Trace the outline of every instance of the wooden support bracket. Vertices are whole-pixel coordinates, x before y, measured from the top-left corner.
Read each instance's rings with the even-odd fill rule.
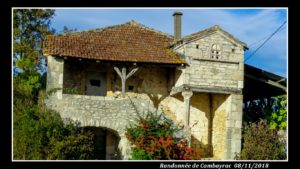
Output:
[[[118,75],[121,79],[122,85],[122,97],[125,97],[125,92],[126,80],[134,74],[138,69],[139,68],[136,68],[132,69],[126,76],[126,67],[122,67],[122,68],[121,72],[120,69],[118,67],[114,66],[114,69]]]

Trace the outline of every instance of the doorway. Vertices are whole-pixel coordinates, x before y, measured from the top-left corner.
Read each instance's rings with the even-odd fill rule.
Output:
[[[100,127],[86,126],[88,127],[84,127],[84,131],[87,132],[91,132],[93,135],[93,142],[94,146],[93,159],[100,160],[117,160],[121,159],[120,150],[118,149],[119,141],[120,143],[120,138],[117,132],[110,129]]]

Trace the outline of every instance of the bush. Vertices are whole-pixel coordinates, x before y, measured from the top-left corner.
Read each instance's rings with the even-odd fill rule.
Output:
[[[245,130],[243,136],[244,141],[243,144],[243,148],[240,154],[240,159],[245,160],[282,160],[286,159],[285,144],[282,140],[278,134],[277,130],[271,129],[268,126],[266,121],[262,120],[261,120],[257,123],[250,123],[247,127],[246,125]]]
[[[177,160],[186,160],[199,159],[200,155],[190,148],[185,140],[181,138],[174,138],[176,132],[180,132],[182,129],[182,127],[173,125],[172,120],[165,118],[162,114],[158,115],[154,113],[149,112],[144,116],[138,115],[136,122],[136,124],[126,129],[126,136],[133,146],[132,153],[132,160],[171,160],[169,159]]]
[[[14,94],[13,109],[14,113],[13,120],[13,156],[15,160],[33,160],[56,159],[64,160],[71,159],[89,159],[93,158],[93,135],[90,133],[84,133],[77,122],[70,121],[64,122],[58,113],[46,108],[44,101],[46,95],[45,92],[40,92],[37,102],[33,99],[36,97],[29,86],[21,83],[14,83]]]
[[[80,94],[80,90],[77,88],[63,88],[63,93],[68,94]]]

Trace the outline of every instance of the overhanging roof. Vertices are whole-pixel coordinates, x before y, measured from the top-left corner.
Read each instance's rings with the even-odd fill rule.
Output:
[[[280,95],[283,95],[287,93],[287,78],[283,77],[267,71],[245,64],[244,87],[243,91],[244,99],[245,101],[250,100],[252,100],[260,98],[267,98]]]
[[[134,21],[131,21],[124,24],[117,25],[100,29],[79,32],[75,32],[59,35],[50,35],[46,37],[45,44],[43,51],[44,55],[51,55],[61,57],[79,58],[105,61],[126,62],[153,63],[179,65],[186,64],[185,60],[181,58],[167,46],[175,39],[171,36],[138,23]]]

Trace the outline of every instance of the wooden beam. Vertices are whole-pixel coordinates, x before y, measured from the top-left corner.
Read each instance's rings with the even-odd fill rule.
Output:
[[[120,69],[118,67],[114,66],[114,69],[117,73],[121,79],[122,87],[122,97],[125,97],[125,90],[126,84],[126,80],[134,74],[138,69],[139,68],[135,68],[132,70],[126,75],[126,67],[122,67],[122,71],[120,71]]]
[[[126,76],[126,80],[127,79],[135,73],[138,69],[139,68],[135,68],[133,69],[132,69],[130,73]]]
[[[114,69],[119,76],[120,77],[122,78],[122,75],[118,67],[114,67]]]
[[[251,79],[255,80],[271,85],[284,90],[285,92],[286,90],[286,86],[283,85],[278,82],[270,80],[271,79],[257,77],[252,75],[246,74],[245,73],[245,77],[251,78]]]
[[[122,67],[122,78],[121,76],[122,84],[122,96],[124,99],[125,96],[125,94],[126,90],[125,92],[126,88],[125,90],[126,84],[126,67]]]

